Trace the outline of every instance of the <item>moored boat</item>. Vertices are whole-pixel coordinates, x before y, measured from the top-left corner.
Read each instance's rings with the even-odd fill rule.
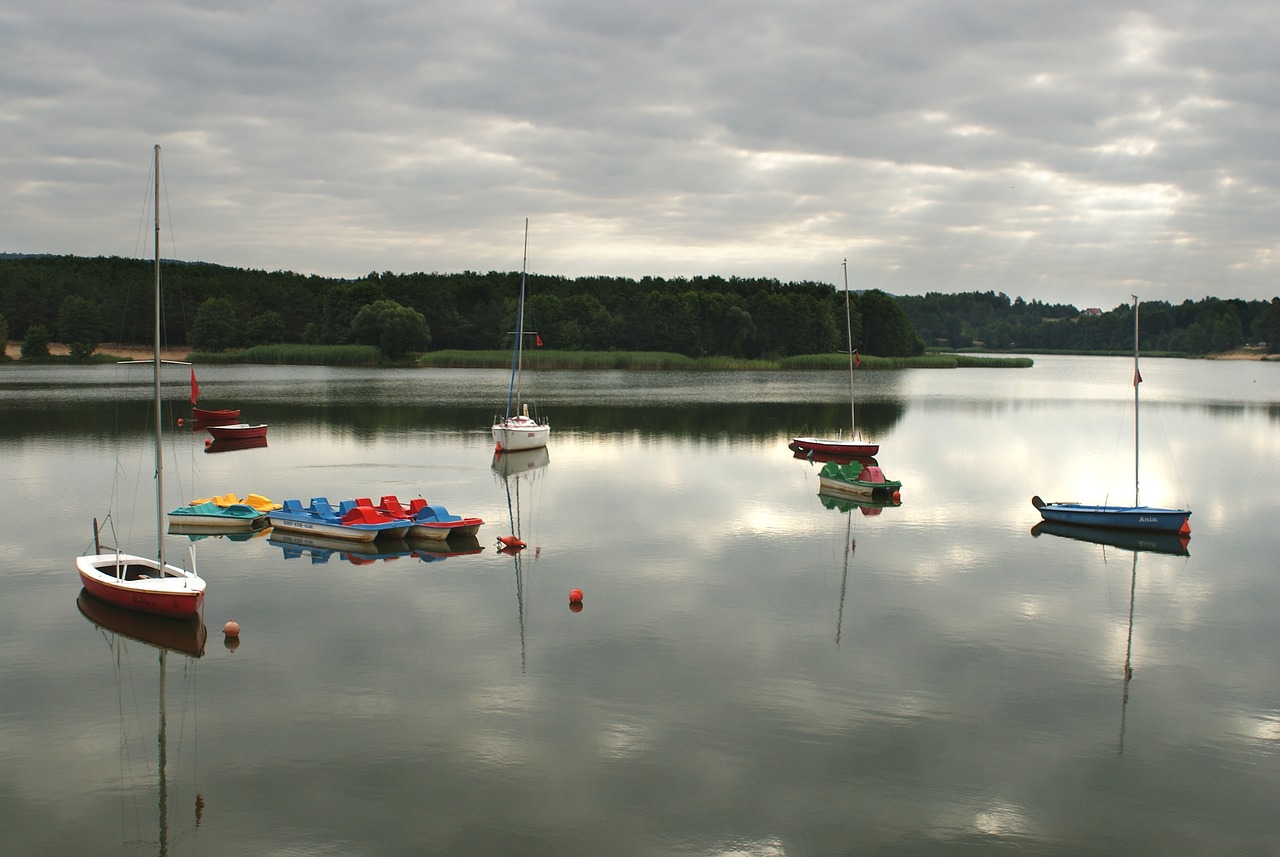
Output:
[[[206,429],[215,440],[242,440],[262,438],[267,436],[268,424],[233,423],[224,425],[207,425]]]
[[[827,496],[856,498],[883,495],[892,497],[898,493],[901,487],[901,482],[886,479],[879,465],[853,461],[847,464],[843,464],[833,461],[825,464],[819,473],[820,489],[819,493]]]
[[[412,499],[407,508],[393,495],[382,496],[375,509],[394,518],[411,522],[411,526],[406,534],[408,538],[439,540],[463,536],[474,536],[484,522],[479,517],[464,517],[452,514],[442,505],[429,503],[421,497]],[[357,503],[372,506],[371,500],[358,498]]]
[[[840,433],[833,437],[820,437],[804,436],[794,437],[788,447],[794,451],[806,453],[815,460],[825,460],[816,456],[834,456],[848,458],[875,456],[879,450],[879,444],[860,437],[856,425],[854,386],[854,372],[861,362],[857,350],[853,346],[847,267],[847,259],[842,265],[844,286],[846,317],[846,331],[848,339],[848,367],[850,410],[850,431],[848,437]]]
[[[372,508],[355,506],[351,501],[344,501],[337,510],[324,497],[315,497],[304,507],[298,499],[285,500],[281,508],[268,513],[269,521],[273,528],[355,541],[371,541],[380,536],[402,538],[410,526],[406,523],[381,516]]]
[[[1139,504],[1139,404],[1139,389],[1142,379],[1139,369],[1139,302],[1136,294],[1133,299],[1134,333],[1133,379],[1134,397],[1134,503],[1130,506],[1104,504],[1094,505],[1075,502],[1046,502],[1037,495],[1032,497],[1032,504],[1040,513],[1043,520],[1094,527],[1189,534],[1191,510],[1145,506]]]
[[[160,187],[160,146],[154,146],[155,213],[155,244],[153,276],[153,358],[145,363],[152,365],[155,501],[154,505],[156,548],[155,556],[142,556],[126,553],[116,548],[104,550],[100,542],[101,529],[95,519],[93,537],[95,553],[76,557],[75,565],[84,589],[91,595],[110,604],[130,610],[158,615],[184,618],[200,615],[207,583],[195,572],[166,562],[162,524],[164,499],[163,476],[164,465],[161,442],[161,382],[160,327],[161,312],[159,191]]]
[[[169,511],[168,520],[171,528],[176,525],[184,529],[208,527],[223,532],[248,531],[260,528],[267,525],[266,512],[242,503],[222,505],[212,502],[203,502],[179,507]]]

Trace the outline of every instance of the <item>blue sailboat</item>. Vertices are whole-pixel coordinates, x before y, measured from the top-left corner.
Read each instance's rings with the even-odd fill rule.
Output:
[[[1072,502],[1045,502],[1037,495],[1032,498],[1033,506],[1039,510],[1043,520],[1047,521],[1097,527],[1155,532],[1190,533],[1189,518],[1192,513],[1188,510],[1139,505],[1139,422],[1138,417],[1140,374],[1138,362],[1139,303],[1137,296],[1133,296],[1134,316],[1134,376],[1133,380],[1135,405],[1134,434],[1134,502],[1132,506],[1118,505],[1091,505]]]

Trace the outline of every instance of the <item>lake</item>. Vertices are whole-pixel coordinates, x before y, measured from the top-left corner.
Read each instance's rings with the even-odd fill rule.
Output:
[[[588,855],[1100,854],[1280,854],[1280,592],[1275,535],[1280,454],[1280,363],[1143,360],[1141,501],[1192,508],[1190,543],[1103,544],[1039,531],[1031,499],[1129,502],[1133,495],[1133,364],[1124,358],[1036,356],[1034,368],[859,372],[857,420],[882,443],[878,463],[903,484],[900,506],[881,509],[823,503],[817,466],[791,456],[789,437],[848,425],[847,378],[840,373],[526,373],[526,394],[553,422],[548,455],[495,461],[488,427],[505,402],[508,374],[500,371],[197,366],[204,407],[240,406],[249,422],[270,422],[269,447],[208,454],[204,435],[175,425],[189,406],[186,370],[165,370],[168,505],[228,491],[286,498],[416,495],[486,521],[476,540],[447,551],[352,553],[263,533],[249,539],[166,537],[171,559],[191,554],[207,583],[206,639],[146,645],[81,599],[73,558],[92,545],[92,520],[110,514],[118,544],[144,554],[153,540],[148,367],[0,367],[3,597],[0,602],[0,825],[7,854]],[[529,547],[512,557],[496,550],[498,536],[517,532]],[[243,628],[237,643],[221,634],[230,618]]]

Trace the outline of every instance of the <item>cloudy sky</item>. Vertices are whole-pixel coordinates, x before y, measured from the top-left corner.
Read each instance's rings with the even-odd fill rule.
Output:
[[[1111,308],[1137,292],[1143,299],[1270,298],[1280,293],[1280,15],[1258,0],[1016,2],[1009,0],[866,2],[862,0],[468,0],[464,2],[233,0],[12,0],[0,10],[0,251],[150,256],[146,223],[151,146],[162,145],[165,255],[235,266],[349,277],[375,272],[516,270],[520,265],[524,218],[530,219],[529,270],[550,275],[758,276],[839,283],[846,256],[852,286],[908,294],[992,289],[1023,298]]]

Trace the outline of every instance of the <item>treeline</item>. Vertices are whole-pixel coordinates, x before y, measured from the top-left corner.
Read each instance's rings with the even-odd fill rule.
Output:
[[[1011,299],[1002,292],[931,294],[897,298],[916,330],[931,347],[958,349],[981,347],[994,350],[1049,351],[1124,351],[1133,349],[1133,308],[1128,302],[1107,310]],[[1161,301],[1141,302],[1140,340],[1144,351],[1197,355],[1235,350],[1249,344],[1266,343],[1270,353],[1280,353],[1280,297],[1265,302],[1207,297],[1198,301],[1185,301],[1176,305]]]
[[[354,280],[235,268],[201,263],[163,262],[163,335],[168,346],[210,352],[272,344],[373,345],[392,358],[411,352],[511,348],[519,288],[519,272],[371,274]],[[568,351],[668,352],[687,356],[774,359],[847,350],[845,296],[833,285],[814,282],[785,283],[765,278],[564,277],[529,275],[525,328],[549,349]],[[865,355],[905,357],[921,354],[927,346],[947,349],[1123,351],[1132,345],[1132,310],[1127,303],[1105,310],[1042,303],[991,292],[896,297],[874,290],[851,295],[852,346]],[[0,255],[0,323],[9,338],[58,340],[91,352],[97,342],[143,343],[151,341],[153,266],[149,260],[97,257]],[[1143,350],[1198,354],[1226,351],[1259,341],[1280,352],[1280,301],[1204,300],[1173,305],[1156,301],[1142,304]]]
[[[197,263],[162,263],[165,344],[210,352],[274,343],[376,344],[389,356],[423,350],[481,350],[511,347],[519,292],[519,272],[374,274],[352,280],[240,269]],[[847,349],[845,297],[830,284],[784,283],[771,279],[562,277],[529,275],[524,328],[550,349],[573,351],[662,351],[694,357],[715,356],[774,359]],[[22,338],[36,325],[69,343],[85,337],[86,316],[92,316],[101,341],[148,342],[151,338],[152,262],[118,258],[0,257],[0,311],[8,320],[11,337]],[[850,316],[854,347],[866,354],[893,357],[920,355],[926,348],[897,302],[881,291],[853,296]]]

